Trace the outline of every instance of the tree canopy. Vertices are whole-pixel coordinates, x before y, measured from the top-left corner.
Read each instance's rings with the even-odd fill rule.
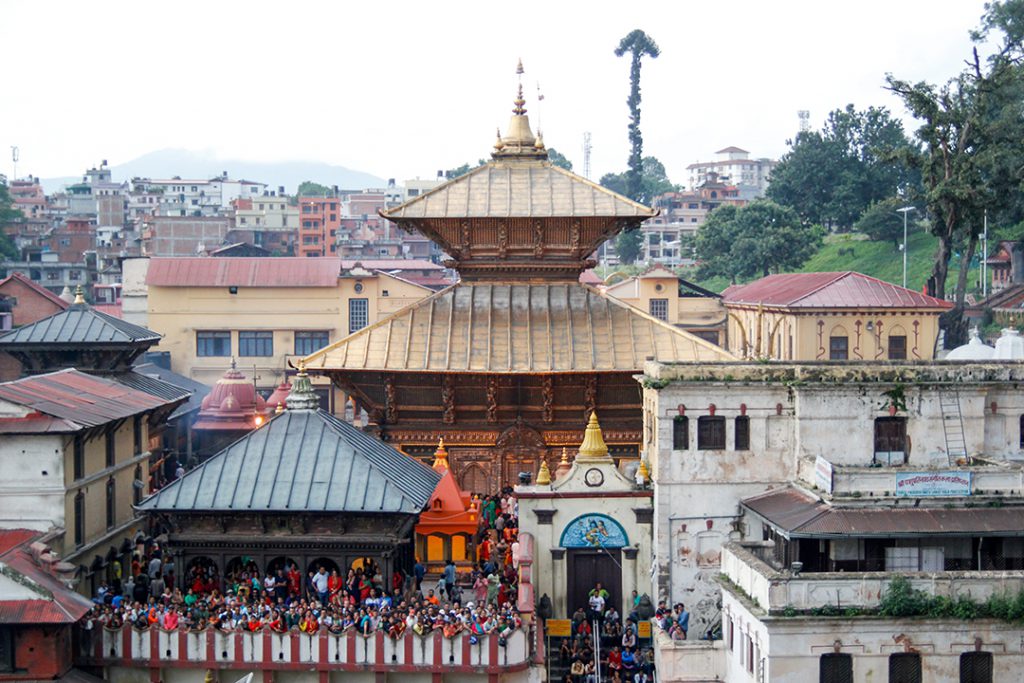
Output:
[[[700,263],[700,277],[726,277],[732,282],[798,268],[820,247],[823,235],[819,226],[805,226],[793,210],[765,198],[742,207],[723,205],[711,212],[698,232],[695,245],[696,255]]]
[[[298,187],[297,195],[301,197],[326,197],[330,195],[332,191],[330,187],[311,181],[302,181]]]
[[[772,173],[767,195],[772,200],[795,211],[805,223],[843,229],[849,229],[871,204],[901,193],[907,193],[917,186],[917,174],[901,159],[901,153],[911,147],[900,120],[893,119],[888,109],[872,107],[859,112],[850,104],[830,113],[822,130],[799,133]]]
[[[14,203],[9,191],[8,186],[4,183],[0,181],[0,227],[24,221],[24,214],[18,209],[14,207]],[[9,259],[16,259],[19,257],[18,250],[12,239],[4,232],[0,231],[0,256]]]
[[[960,251],[961,269],[953,294],[954,309],[943,317],[947,345],[960,343],[967,337],[963,316],[968,268],[975,251],[986,212],[1005,217],[1021,214],[1021,190],[1024,186],[1024,124],[1020,104],[1024,96],[1024,0],[1009,0],[986,4],[979,28],[970,34],[976,44],[964,70],[941,86],[924,82],[912,83],[888,74],[886,87],[899,96],[920,125],[915,134],[920,146],[903,150],[903,160],[921,173],[923,187],[918,198],[928,210],[929,230],[940,239],[929,284],[936,296],[947,298],[948,265],[956,250]],[[979,46],[992,37],[996,51],[984,60],[979,56]]]
[[[547,147],[548,157],[552,164],[561,168],[571,171],[573,167],[572,162],[562,154],[552,147]]]
[[[898,197],[892,197],[875,202],[865,210],[854,226],[857,231],[866,235],[872,240],[881,242],[890,241],[898,248],[903,238],[904,218],[898,210],[906,206],[906,200]],[[913,213],[907,217],[913,224]]]

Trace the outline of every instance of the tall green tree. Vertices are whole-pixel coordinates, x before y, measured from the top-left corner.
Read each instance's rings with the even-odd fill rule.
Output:
[[[466,174],[472,170],[486,163],[485,159],[479,159],[475,165],[471,165],[467,162],[458,167],[444,171],[444,177],[448,180],[454,179]]]
[[[819,226],[805,226],[793,210],[763,198],[743,207],[724,205],[711,212],[697,234],[695,245],[696,256],[700,263],[700,278],[726,276],[732,282],[798,268],[820,248],[823,233]]]
[[[640,29],[635,29],[622,38],[614,53],[620,58],[629,52],[631,61],[630,72],[630,94],[627,101],[630,113],[630,122],[628,126],[630,145],[630,153],[626,175],[626,195],[635,201],[644,202],[650,198],[644,196],[642,179],[643,173],[643,142],[640,127],[641,103],[640,80],[642,57],[658,58],[660,50],[655,41]],[[641,252],[642,237],[638,229],[621,231],[616,240],[616,252],[622,262],[633,263]]]
[[[822,130],[799,133],[772,173],[767,196],[778,203],[793,208],[806,223],[823,225],[836,229],[849,229],[871,204],[910,191],[918,185],[917,174],[898,155],[911,145],[899,120],[893,118],[887,109],[872,107],[859,111],[851,104],[831,112]]]
[[[916,133],[921,149],[906,150],[903,158],[921,172],[923,188],[920,200],[927,208],[930,231],[940,238],[929,283],[938,297],[948,298],[948,267],[955,252],[960,251],[960,275],[951,296],[955,307],[942,318],[947,346],[961,343],[967,336],[963,314],[968,268],[976,249],[986,210],[994,214],[1010,211],[1020,204],[1019,196],[1024,184],[1024,121],[1020,110],[1024,93],[1024,0],[988,3],[979,28],[970,34],[976,45],[964,71],[940,86],[923,82],[913,83],[887,75],[887,87],[901,98],[909,111],[921,124]],[[979,46],[991,37],[995,41],[995,53],[983,60],[979,55]]]
[[[13,224],[23,222],[24,214],[18,209],[14,207],[14,203],[9,191],[8,186],[0,181],[0,228]],[[0,229],[0,256],[7,259],[15,259],[19,257],[18,250],[12,239]]]

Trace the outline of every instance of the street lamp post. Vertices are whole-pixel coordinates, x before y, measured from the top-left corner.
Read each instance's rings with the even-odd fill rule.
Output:
[[[907,266],[908,242],[907,217],[908,213],[915,210],[915,206],[906,206],[896,210],[898,212],[903,214],[904,231],[903,248],[903,279],[902,284],[905,289],[907,286]]]

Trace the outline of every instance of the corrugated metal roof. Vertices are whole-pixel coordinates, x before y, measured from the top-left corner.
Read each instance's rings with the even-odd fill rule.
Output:
[[[161,407],[173,401],[140,391],[111,380],[68,369],[51,373],[27,377],[0,385],[0,399],[31,408],[43,414],[63,421],[64,426],[56,422],[49,431],[72,431],[104,424]],[[32,421],[28,419],[0,419],[0,431],[7,433],[20,433],[23,428],[27,429]]]
[[[139,509],[159,511],[243,511],[383,513],[416,514],[426,505],[440,477],[436,472],[380,441],[322,411],[302,411],[288,410],[275,416],[260,428],[251,432],[179,479],[140,503]]]
[[[36,562],[28,548],[28,543],[42,534],[37,531],[17,529],[0,531],[0,564],[6,572],[14,574],[14,579],[30,590],[39,592],[39,599],[0,600],[0,624],[54,623],[75,623],[92,607],[91,601],[69,589],[47,568]]]
[[[729,287],[723,293],[723,301],[727,304],[741,304],[775,306],[795,308],[914,308],[949,309],[954,304],[852,271],[845,272],[793,273],[771,275],[744,286]]]
[[[0,529],[0,557],[16,547],[36,537],[41,535],[42,532],[28,529]]]
[[[509,373],[611,371],[639,371],[646,357],[651,356],[662,362],[735,360],[726,350],[577,282],[531,284],[462,282],[414,304],[309,356],[304,362],[312,369],[496,372]]]
[[[335,287],[343,270],[351,269],[358,263],[368,270],[397,271],[413,270],[418,271],[440,272],[444,268],[429,261],[414,259],[342,259],[334,257],[309,258],[291,257],[239,257],[235,258],[190,257],[186,258],[150,258],[146,281],[148,286],[183,287]]]
[[[571,172],[562,169],[545,160],[491,161],[397,207],[383,211],[380,215],[393,220],[438,218],[565,217],[650,217],[657,214],[656,210],[633,201]]]
[[[794,488],[786,488],[744,500],[742,505],[791,537],[880,536],[884,537],[930,535],[962,536],[967,535],[988,536],[1019,535],[1024,527],[1024,507],[982,508],[953,508],[891,507],[879,508],[839,507],[827,504]]]
[[[33,323],[15,329],[0,336],[0,350],[17,346],[44,344],[51,345],[65,344],[76,345],[110,345],[154,343],[160,340],[160,334],[96,310],[85,304],[73,304],[65,310]]]

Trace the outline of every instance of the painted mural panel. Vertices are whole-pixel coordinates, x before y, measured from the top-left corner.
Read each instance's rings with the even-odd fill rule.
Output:
[[[628,545],[628,537],[621,524],[609,516],[600,514],[586,514],[578,517],[568,524],[563,531],[559,545],[564,548],[620,548]]]

